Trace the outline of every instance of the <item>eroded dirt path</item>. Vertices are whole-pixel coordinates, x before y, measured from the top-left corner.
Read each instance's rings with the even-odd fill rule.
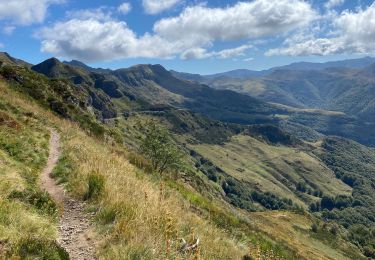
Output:
[[[60,139],[59,135],[55,130],[51,130],[51,136],[49,146],[49,156],[47,164],[42,173],[40,180],[41,189],[47,191],[62,209],[62,214],[59,226],[59,236],[58,243],[69,253],[70,259],[83,259],[87,260],[96,259],[94,243],[92,239],[92,235],[90,223],[91,215],[85,212],[85,203],[72,199],[66,194],[64,189],[61,185],[57,185],[54,179],[49,176],[57,163],[60,155]]]

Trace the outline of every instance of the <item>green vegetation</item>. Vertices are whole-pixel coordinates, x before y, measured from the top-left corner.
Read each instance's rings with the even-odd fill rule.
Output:
[[[8,259],[12,258],[31,259],[68,259],[66,252],[56,244],[57,228],[57,206],[48,195],[39,189],[37,183],[38,176],[46,161],[48,150],[48,140],[49,136],[45,129],[45,123],[39,109],[16,97],[1,81],[0,86],[0,210],[0,258]]]
[[[151,121],[146,124],[145,129],[145,136],[141,142],[141,151],[151,162],[154,171],[156,171],[160,174],[163,174],[166,170],[171,171],[177,171],[181,169],[183,163],[182,159],[183,155],[177,146],[170,137],[170,133],[166,130],[155,124],[156,123]]]
[[[335,197],[337,198],[323,197],[321,202],[311,205],[312,211],[321,211],[322,217],[339,223],[349,230],[348,239],[361,247],[365,255],[369,257],[374,257],[373,253],[375,246],[374,232],[375,228],[375,220],[373,212],[375,212],[375,194],[374,190],[375,184],[375,166],[373,162],[375,162],[375,151],[371,148],[366,147],[351,141],[339,138],[325,138],[321,146],[323,148],[317,153],[322,159],[335,173],[337,177],[342,180],[353,188],[352,197]]]
[[[359,70],[355,70],[347,68],[338,68],[326,70],[277,70],[264,77],[235,78],[227,77],[221,77],[210,79],[204,78],[205,83],[216,89],[236,91],[265,101],[285,105],[279,106],[295,111],[287,120],[287,125],[282,121],[285,128],[309,140],[316,134],[312,133],[311,129],[326,135],[337,135],[352,139],[366,145],[375,146],[375,142],[372,131],[375,123],[374,119],[375,107],[373,103],[374,95],[372,84],[374,80],[373,65]],[[300,126],[296,129],[295,124],[309,127],[302,134]]]
[[[103,175],[97,172],[92,172],[88,177],[88,188],[87,192],[84,196],[85,199],[96,199],[100,197],[104,192],[105,186],[105,179]]]
[[[143,65],[124,70],[102,72],[83,68],[76,68],[52,59],[32,68],[46,77],[19,65],[0,65],[0,77],[10,84],[0,86],[0,248],[9,257],[66,259],[67,255],[56,243],[57,207],[47,194],[38,190],[37,179],[47,159],[49,135],[46,126],[57,128],[61,136],[61,157],[52,175],[77,199],[85,199],[89,210],[95,214],[95,239],[100,240],[96,253],[102,259],[176,259],[250,259],[257,256],[290,259],[312,258],[317,259],[363,259],[363,254],[373,258],[374,247],[373,208],[373,173],[375,154],[373,150],[345,140],[325,138],[322,143],[306,143],[292,135],[300,124],[308,125],[298,133],[307,135],[314,132],[313,141],[322,137],[307,126],[317,121],[317,129],[334,117],[333,126],[341,119],[351,125],[351,119],[340,113],[300,110],[271,105],[230,91],[217,91],[198,84],[179,80],[160,66]],[[192,245],[198,238],[201,242],[196,250],[184,251],[182,241]],[[272,124],[247,126],[234,123],[266,123]],[[275,125],[281,123],[282,128],[292,130],[288,134]],[[215,121],[203,115],[229,122]]]
[[[3,65],[0,69],[0,75],[10,82],[11,86],[19,92],[24,94],[28,99],[30,97],[46,108],[65,118],[71,119],[81,124],[86,131],[97,136],[103,136],[105,129],[101,124],[97,122],[96,118],[102,118],[108,116],[112,116],[116,114],[110,99],[101,93],[86,86],[82,86],[82,88],[78,88],[65,79],[50,79],[40,74],[33,72],[26,68],[17,66]],[[90,107],[94,107],[94,115],[88,111]]]

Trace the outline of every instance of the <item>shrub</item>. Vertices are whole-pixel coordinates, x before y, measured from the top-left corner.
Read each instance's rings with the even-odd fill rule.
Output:
[[[304,192],[302,193],[306,192],[307,188],[306,184],[302,182],[298,182],[300,183],[297,183],[296,187],[297,191]]]
[[[69,260],[69,256],[67,252],[54,241],[41,239],[34,237],[30,237],[23,239],[19,242],[18,247],[18,253],[21,259],[38,259],[65,260]],[[32,256],[32,258],[28,257]]]
[[[370,258],[375,258],[375,249],[371,246],[365,246],[363,249],[364,255]]]
[[[154,122],[151,121],[146,124],[146,137],[142,141],[141,147],[141,151],[151,162],[152,166],[154,170],[161,174],[168,170],[178,170],[182,168],[183,162],[183,155],[180,151],[178,146],[175,144],[168,131],[156,125]]]
[[[87,192],[84,197],[87,200],[92,199],[96,199],[99,197],[100,197],[104,190],[105,186],[105,179],[103,175],[96,171],[90,174],[88,178],[88,188]]]
[[[39,211],[47,214],[54,215],[57,213],[58,209],[56,203],[55,203],[47,192],[37,191],[30,189],[28,189],[24,191],[13,191],[9,196],[9,198],[13,199],[17,199],[25,203],[27,203],[35,207]]]
[[[332,210],[334,208],[335,204],[334,199],[330,197],[326,196],[324,196],[321,201],[321,207],[324,209]]]
[[[317,233],[318,231],[318,225],[315,223],[313,223],[311,227],[312,232]]]

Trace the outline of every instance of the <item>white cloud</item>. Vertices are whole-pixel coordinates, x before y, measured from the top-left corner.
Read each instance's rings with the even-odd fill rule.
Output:
[[[327,9],[331,9],[341,5],[344,4],[345,0],[330,0],[326,2],[324,6]]]
[[[243,61],[248,62],[252,61],[255,59],[252,57],[248,57],[250,58],[243,59]]]
[[[308,40],[298,43],[292,44],[286,48],[280,48],[272,49],[266,52],[266,56],[280,55],[293,56],[310,56],[308,55],[324,56],[334,54],[338,54],[342,52],[345,48],[343,42],[339,42],[338,38],[333,39],[325,38],[320,38],[316,39],[312,39]]]
[[[254,46],[250,45],[243,45],[238,47],[229,49],[225,49],[218,52],[212,52],[213,56],[224,59],[239,56],[243,56],[245,55],[245,51],[252,48]]]
[[[0,49],[3,49],[5,46],[3,43],[0,43]]]
[[[94,9],[84,9],[69,11],[67,13],[67,17],[70,19],[78,19],[82,20],[93,19],[100,21],[107,21],[112,20],[112,14],[111,10],[107,7],[106,6],[102,6]]]
[[[358,52],[375,52],[375,46],[374,44],[375,40],[375,3],[374,3],[365,10],[360,10],[357,12],[344,11],[335,21],[336,27],[338,27],[342,34],[342,38],[344,38],[348,48]]]
[[[169,9],[178,4],[181,0],[142,0],[142,3],[146,13],[151,14],[157,14]]]
[[[201,59],[208,58],[209,56],[206,49],[202,48],[193,48],[185,51],[181,54],[181,58],[185,60],[197,59]]]
[[[132,7],[130,3],[126,2],[122,4],[118,7],[118,11],[123,14],[127,14],[131,11]]]
[[[240,2],[233,6],[225,8],[211,8],[204,6],[195,6],[186,8],[179,16],[171,18],[166,18],[159,21],[154,25],[154,30],[157,34],[170,40],[182,39],[202,43],[209,43],[215,40],[225,40],[254,39],[267,36],[281,34],[306,25],[316,18],[317,14],[307,2],[298,0],[256,0],[251,2]]]
[[[161,57],[166,58],[180,51],[180,47],[172,43],[169,43],[159,37],[148,34],[139,37],[129,28],[125,22],[113,21],[100,21],[93,19],[81,20],[77,19],[73,19],[66,22],[60,22],[49,28],[43,28],[36,36],[42,39],[42,46],[41,50],[48,53],[52,53],[60,57],[76,58],[85,61],[114,60],[119,59],[137,57],[143,57],[152,58]]]
[[[4,20],[17,25],[29,25],[35,23],[39,23],[43,22],[46,16],[48,7],[52,4],[61,3],[61,0],[2,0],[0,6],[0,20]]]
[[[244,45],[234,48],[226,49],[219,51],[214,51],[208,52],[207,49],[201,48],[195,48],[184,51],[181,55],[181,59],[187,60],[192,59],[216,58],[225,59],[238,56],[243,56],[245,55],[245,51],[254,47],[251,45]]]
[[[3,30],[3,33],[7,35],[11,35],[15,29],[17,27],[13,26],[7,25],[9,26],[4,26],[2,30]]]
[[[236,48],[214,51],[210,50],[219,41],[234,43],[237,40],[252,40],[256,42],[265,37],[279,35],[305,27],[308,23],[316,18],[317,14],[307,2],[300,0],[257,0],[250,2],[240,2],[231,7],[219,8],[211,8],[200,5],[186,8],[181,14],[175,17],[162,19],[155,23],[153,31],[142,35],[138,35],[128,27],[126,23],[114,19],[110,9],[101,8],[92,10],[83,10],[69,13],[68,20],[58,22],[42,29],[36,35],[42,42],[42,51],[66,58],[73,58],[85,61],[98,61],[140,57],[147,58],[169,58],[178,56],[182,59],[220,58],[224,59],[242,55],[252,46],[243,45]]]
[[[375,45],[373,44],[375,41],[375,3],[374,3],[364,10],[360,9],[355,12],[345,11],[334,18],[333,23],[335,30],[332,37],[312,37],[309,39],[297,40],[290,40],[286,41],[286,47],[269,50],[265,55],[289,55],[293,56],[318,55],[329,55],[343,53],[352,53],[371,54],[375,53]]]

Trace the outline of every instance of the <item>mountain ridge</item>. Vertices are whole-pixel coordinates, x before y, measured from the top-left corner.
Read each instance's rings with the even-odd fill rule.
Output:
[[[322,70],[332,68],[362,69],[370,65],[375,63],[375,58],[367,56],[363,58],[342,60],[336,61],[332,61],[320,63],[312,62],[297,62],[286,65],[278,66],[263,70],[238,69],[219,73],[204,75],[179,72],[172,70],[172,72],[174,75],[183,79],[199,81],[200,82],[208,82],[215,79],[222,78],[230,78],[239,79],[256,78],[268,76],[275,71],[280,70],[296,70],[300,71],[317,70]]]
[[[249,259],[254,251],[264,255],[271,250],[286,259],[301,259],[313,256],[317,259],[344,258],[361,259],[372,254],[373,240],[368,238],[374,224],[372,213],[375,207],[372,190],[375,153],[373,149],[344,138],[338,138],[324,135],[335,134],[357,138],[366,130],[355,117],[341,113],[317,109],[302,109],[272,104],[229,90],[215,90],[206,85],[178,79],[160,65],[141,65],[109,72],[90,71],[62,63],[55,58],[32,67],[39,72],[17,65],[0,65],[0,80],[5,82],[0,97],[0,131],[8,134],[10,127],[14,127],[12,138],[25,142],[17,131],[34,127],[36,119],[42,130],[50,118],[23,112],[30,106],[29,101],[41,111],[53,111],[62,121],[54,119],[53,124],[61,129],[63,156],[56,175],[78,197],[96,196],[87,201],[98,216],[94,220],[99,230],[105,230],[102,247],[98,248],[99,256],[110,259],[114,256],[130,254],[139,248],[138,256],[160,256],[167,252],[179,255],[180,251],[169,246],[171,241],[175,244],[181,236],[188,237],[192,226],[198,227],[195,232],[205,243],[199,246],[201,256],[207,259],[228,259],[230,254]],[[153,171],[148,156],[143,152],[142,143],[149,136],[150,122],[161,127],[172,140],[163,139],[181,152],[185,158],[185,164],[178,170],[161,175]],[[288,82],[299,76],[301,72],[290,74],[278,70],[271,79]],[[110,105],[116,113],[107,117],[101,116],[106,108],[94,104],[96,96],[101,96],[102,105]],[[8,138],[0,138],[0,150],[9,149]],[[372,138],[373,126],[368,126],[368,133],[362,138]],[[258,250],[248,250],[254,242],[261,244]],[[177,231],[172,233],[164,229],[170,225]],[[323,72],[314,72],[310,79],[313,83],[316,76]],[[15,101],[24,98],[24,108]],[[344,72],[333,70],[333,78]],[[310,138],[308,142],[299,137],[304,134]],[[161,252],[153,250],[156,244],[162,248]],[[99,184],[104,181],[104,188],[95,190]],[[312,136],[314,129],[320,130]]]

